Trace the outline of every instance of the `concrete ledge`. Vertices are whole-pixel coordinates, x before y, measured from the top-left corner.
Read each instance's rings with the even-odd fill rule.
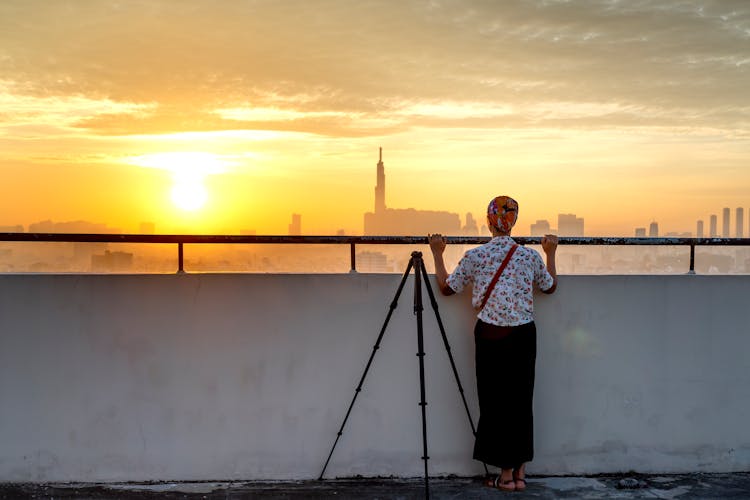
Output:
[[[0,275],[0,481],[25,482],[244,479],[308,479],[317,477],[327,456],[389,308],[401,276],[394,275]],[[536,458],[529,470],[533,474],[593,474],[636,470],[643,473],[744,471],[750,469],[750,332],[747,325],[750,276],[563,276],[558,294],[538,297],[539,344],[536,400]],[[327,477],[372,476],[418,477],[422,471],[416,331],[410,278],[328,469]],[[482,473],[481,465],[471,461],[472,436],[431,308],[425,303],[425,328],[430,474],[471,476]],[[467,296],[437,299],[468,401],[476,419],[473,367],[472,315]]]

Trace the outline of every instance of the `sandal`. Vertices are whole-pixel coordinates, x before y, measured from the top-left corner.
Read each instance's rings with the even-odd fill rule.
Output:
[[[501,481],[501,477],[499,475],[491,479],[488,478],[485,483],[486,486],[498,489],[502,491],[516,491],[516,483],[514,479],[504,480],[506,481]]]
[[[526,480],[523,478],[517,478],[513,481],[515,481],[515,490],[518,491],[524,491],[526,488]]]

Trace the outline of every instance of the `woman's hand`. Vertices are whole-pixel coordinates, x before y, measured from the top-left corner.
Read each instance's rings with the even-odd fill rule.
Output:
[[[447,242],[445,238],[440,233],[427,235],[429,244],[433,255],[435,264],[436,279],[439,289],[443,295],[451,295],[455,292],[447,285],[448,273],[444,264],[443,255]]]
[[[549,255],[555,253],[558,245],[558,237],[555,235],[544,235],[541,240],[541,244],[545,254]]]
[[[553,285],[548,289],[543,291],[544,293],[551,294],[556,290],[558,281],[556,270],[556,259],[555,255],[558,243],[558,237],[554,235],[546,235],[542,237],[541,242],[542,247],[546,255],[547,265],[547,269],[553,279]]]
[[[446,245],[446,240],[441,234],[437,233],[435,234],[428,234],[428,242],[431,250],[434,256],[438,255],[442,255],[445,249]]]

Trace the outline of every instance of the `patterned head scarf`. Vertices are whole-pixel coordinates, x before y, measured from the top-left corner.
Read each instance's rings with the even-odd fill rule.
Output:
[[[489,223],[502,232],[509,233],[517,221],[518,211],[518,204],[516,200],[507,196],[499,196],[490,201],[487,212]]]

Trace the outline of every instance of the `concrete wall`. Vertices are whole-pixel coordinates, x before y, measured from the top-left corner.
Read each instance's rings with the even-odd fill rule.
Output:
[[[0,275],[0,481],[88,481],[315,478],[320,473],[389,308],[401,276],[394,275]],[[540,474],[618,472],[738,471],[750,469],[750,333],[748,325],[749,276],[684,276],[563,276],[558,294],[538,297],[539,346],[535,403],[537,455],[529,471]],[[329,467],[327,477],[362,475],[421,476],[422,470],[416,325],[410,277]],[[481,465],[471,460],[472,436],[433,313],[425,297],[425,328],[430,474],[481,474]],[[473,366],[472,312],[466,296],[437,299],[474,419],[476,415]],[[498,384],[498,397],[513,403],[513,388]]]

